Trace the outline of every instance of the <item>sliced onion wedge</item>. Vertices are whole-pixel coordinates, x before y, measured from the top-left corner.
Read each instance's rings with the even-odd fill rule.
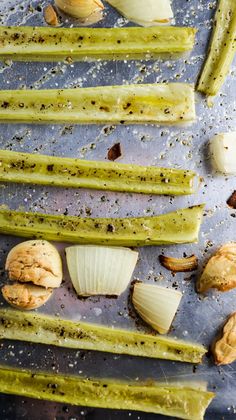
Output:
[[[142,26],[153,26],[163,24],[169,24],[173,18],[173,14],[170,1],[168,0],[107,0],[109,4],[115,8],[124,16],[131,21],[136,23]]]
[[[182,297],[182,293],[178,291],[162,287],[155,285],[146,284],[142,283],[136,283],[133,290],[132,301],[134,306],[136,310],[143,320],[152,326],[156,330],[161,334],[166,334],[169,330],[173,321],[175,315],[180,303]]]
[[[66,255],[69,272],[74,287],[77,293],[82,296],[103,295],[119,296],[127,287],[130,281],[138,259],[138,253],[128,248],[118,247],[111,247],[87,245],[88,246],[73,246],[66,249]]]
[[[232,132],[219,134],[213,137],[210,144],[210,153],[213,165],[216,170],[225,174],[231,174],[236,175],[236,131]]]

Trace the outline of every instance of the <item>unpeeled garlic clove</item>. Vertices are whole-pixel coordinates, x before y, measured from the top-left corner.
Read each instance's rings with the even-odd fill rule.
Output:
[[[99,0],[55,0],[55,5],[65,13],[71,16],[81,19],[81,20],[89,18],[91,15],[96,14],[104,9],[104,7],[103,3]],[[88,22],[91,23],[93,22]]]
[[[44,9],[44,18],[46,23],[51,26],[58,26],[59,24],[59,22],[57,14],[55,10],[51,4],[48,4]]]

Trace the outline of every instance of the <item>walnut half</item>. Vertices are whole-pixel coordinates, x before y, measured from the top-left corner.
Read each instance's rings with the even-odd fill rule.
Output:
[[[226,365],[232,363],[236,360],[236,311],[228,319],[223,329],[222,337],[217,341],[213,344],[212,349],[214,355],[215,363],[218,365]]]

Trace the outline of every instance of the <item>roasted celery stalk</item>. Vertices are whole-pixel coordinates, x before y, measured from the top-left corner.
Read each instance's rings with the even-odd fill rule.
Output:
[[[186,122],[194,120],[195,115],[194,89],[192,84],[177,83],[163,84],[130,85],[118,86],[107,86],[91,88],[48,90],[24,90],[0,91],[0,122],[53,123],[118,123],[122,124],[129,123],[177,123]]]
[[[4,209],[0,209],[0,233],[8,234],[30,238],[41,238],[50,240],[84,244],[106,244],[119,246],[140,246],[196,242],[198,241],[198,236],[202,218],[203,205],[199,205],[163,215],[151,217],[131,218],[120,218],[116,219],[112,218],[82,218],[73,216],[55,215],[25,212]]]
[[[193,49],[196,30],[193,28],[168,26],[164,27],[140,28],[141,27],[127,28],[63,28],[29,27],[8,27],[0,26],[0,59],[10,59],[16,61],[58,61],[63,60],[74,61],[81,60],[85,61],[98,60],[148,59],[155,58],[161,53],[175,53],[187,51]]]
[[[215,21],[213,27],[213,32],[207,59],[198,83],[197,89],[209,96],[215,96],[218,92],[223,84],[228,73],[235,54],[236,46],[236,0],[220,0],[216,12]]]
[[[73,376],[67,376],[59,374],[42,373],[10,368],[0,367],[0,393],[19,395],[28,397],[82,406],[115,409],[122,409],[156,413],[178,418],[192,420],[203,420],[206,409],[214,397],[214,393],[208,391],[204,387],[189,383],[185,385],[171,383],[169,384],[127,382],[117,381],[109,379],[89,379]]]
[[[206,349],[201,345],[186,342],[167,337],[144,334],[127,330],[121,330],[80,322],[75,322],[41,314],[31,313],[8,309],[0,309],[0,338],[25,341],[69,348],[99,351],[145,357],[165,359],[193,363],[200,363],[204,354],[206,353]]]
[[[86,188],[117,191],[131,192],[136,193],[181,195],[194,193],[194,181],[196,174],[191,171],[152,167],[145,167],[129,164],[122,164],[81,160],[23,153],[0,150],[0,181],[45,185],[53,185],[63,187]]]

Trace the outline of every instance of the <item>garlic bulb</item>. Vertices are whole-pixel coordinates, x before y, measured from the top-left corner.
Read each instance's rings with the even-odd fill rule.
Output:
[[[223,328],[222,335],[218,340],[213,343],[212,347],[212,351],[214,356],[215,362],[218,365],[227,365],[233,363],[236,359],[236,312],[231,314],[225,324]]]
[[[99,0],[55,0],[55,3],[58,7],[60,9],[67,14],[74,17],[79,19],[84,20],[90,17],[91,15],[99,13],[104,9],[104,7],[103,3]],[[101,19],[101,14],[100,17]]]
[[[225,174],[231,174],[236,175],[236,132],[231,132],[227,133],[224,133],[214,136],[211,141],[210,146],[210,153],[213,165],[216,170]]]
[[[222,292],[228,291],[236,287],[236,242],[232,242],[224,245],[217,251],[215,255],[211,257],[206,266],[197,284],[197,292],[202,293],[207,292],[209,289],[214,288]]]
[[[15,283],[17,284],[3,286],[2,290],[2,294],[5,300],[12,306],[18,309],[30,310],[35,309],[40,307],[48,301],[52,294],[53,289],[46,289],[42,287],[29,284],[23,284]]]
[[[56,288],[60,286],[63,274],[62,269],[62,263],[60,255],[55,247],[47,241],[43,240],[30,240],[21,243],[12,248],[7,257],[5,268],[8,271],[9,279],[13,281],[18,281],[22,283],[32,282],[35,285],[42,286],[46,288]]]
[[[163,24],[170,24],[170,22],[173,18],[173,14],[170,2],[170,0],[107,0],[109,4],[115,8],[124,16],[128,19],[142,26],[153,26]]]
[[[136,310],[143,320],[152,326],[156,330],[161,334],[166,334],[169,330],[181,300],[182,296],[181,292],[175,290],[169,289],[155,285],[146,284],[142,283],[136,283],[134,287],[132,299],[133,304]]]
[[[112,295],[119,296],[127,288],[133,273],[138,257],[138,253],[128,248],[97,246],[87,245],[89,246],[73,246],[66,249],[66,255],[68,267],[72,282],[77,293],[82,296],[101,295]]]

